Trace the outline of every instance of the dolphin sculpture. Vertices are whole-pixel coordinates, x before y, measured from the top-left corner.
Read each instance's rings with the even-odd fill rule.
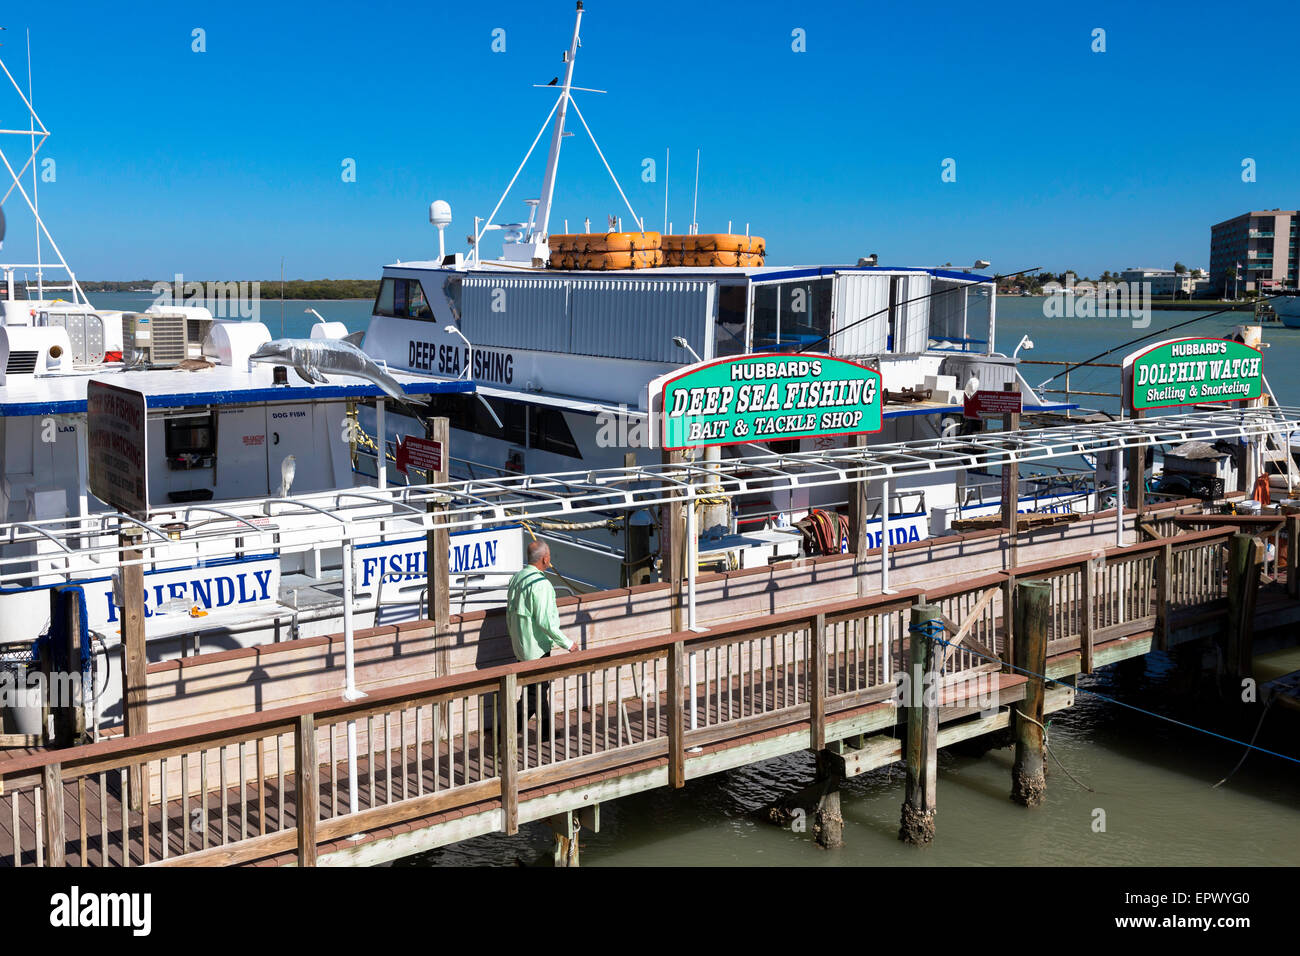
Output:
[[[400,403],[423,404],[421,399],[406,394],[401,384],[377,364],[350,339],[359,338],[359,333],[344,339],[276,339],[262,345],[250,357],[250,361],[290,367],[307,383],[327,383],[325,373],[361,378],[374,384]]]

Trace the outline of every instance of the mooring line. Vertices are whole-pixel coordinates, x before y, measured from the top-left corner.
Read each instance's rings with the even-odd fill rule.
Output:
[[[1097,792],[1075,777],[1051,748],[1049,742],[1050,733],[1047,726],[1022,711],[1017,707],[1011,707],[1021,717],[1040,727],[1043,732],[1043,748],[1057,763],[1070,779],[1089,793]]]
[[[1300,765],[1300,758],[1259,747],[1254,744],[1208,730],[1165,715],[1136,706],[1109,696],[1056,679],[1006,662],[968,647],[961,647],[965,652],[998,663],[1022,674],[1063,686],[1072,687],[1076,693],[1086,693],[1105,701],[1227,742],[1232,743]],[[938,632],[944,630],[941,623],[937,628],[916,629],[918,633],[923,633],[941,643],[955,649],[959,646],[938,636]]]

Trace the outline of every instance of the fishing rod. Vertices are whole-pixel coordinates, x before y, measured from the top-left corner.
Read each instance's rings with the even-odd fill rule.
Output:
[[[892,309],[915,302],[926,300],[941,294],[957,291],[966,287],[962,286],[938,290],[893,304],[868,315],[837,330],[828,333],[819,339],[798,349],[794,354],[800,354],[816,346],[828,342],[831,337],[849,330],[863,323],[888,312]],[[995,274],[992,279],[994,296],[1000,280],[1016,277],[1027,273],[1041,271],[1041,267],[1033,267],[1008,274]]]
[[[1112,353],[1131,346],[1157,335],[1164,334],[1190,324],[1230,312],[1236,311],[1235,307],[1229,307],[1195,317],[1189,319],[1164,328],[1158,329],[1106,350],[1088,359],[1069,366],[1040,383],[1034,390],[1039,390],[1056,379],[1076,369],[1089,364]],[[1285,297],[1283,293],[1262,297],[1263,300]]]

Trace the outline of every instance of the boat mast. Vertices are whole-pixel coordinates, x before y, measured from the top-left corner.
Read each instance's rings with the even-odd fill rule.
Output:
[[[558,103],[541,196],[534,227],[530,240],[534,242],[545,242],[549,235],[549,218],[551,211],[557,169],[573,75],[574,64],[580,43],[579,33],[583,10],[582,0],[577,0],[575,24],[570,48],[565,56],[566,66],[562,89]]]

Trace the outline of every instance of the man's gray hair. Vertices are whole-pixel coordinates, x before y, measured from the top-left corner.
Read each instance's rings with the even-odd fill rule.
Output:
[[[535,539],[530,541],[527,545],[526,553],[528,564],[535,564],[544,557],[549,554],[549,545],[544,541]]]

